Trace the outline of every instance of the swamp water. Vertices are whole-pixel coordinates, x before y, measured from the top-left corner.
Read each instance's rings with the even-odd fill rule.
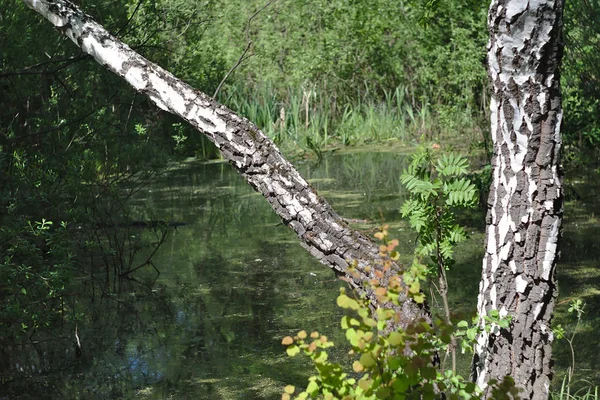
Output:
[[[334,304],[342,282],[301,248],[292,231],[282,225],[263,198],[252,191],[229,165],[222,163],[188,163],[167,172],[137,194],[131,204],[139,220],[162,220],[186,223],[173,231],[152,260],[160,275],[149,265],[134,275],[141,282],[124,282],[118,294],[99,295],[74,308],[85,317],[78,328],[83,353],[78,357],[69,341],[54,340],[0,350],[0,371],[0,399],[278,399],[285,384],[304,385],[313,368],[303,357],[287,358],[280,339],[303,329],[329,335],[339,346],[332,356],[343,361],[347,348],[339,324],[340,312]],[[411,257],[414,235],[398,215],[405,194],[398,179],[407,162],[405,156],[392,153],[352,153],[327,157],[317,166],[305,163],[298,166],[301,172],[342,217],[353,220],[352,226],[371,235],[384,219],[392,236],[399,238],[405,261]],[[572,320],[566,312],[570,296],[584,296],[587,304],[579,342],[576,338],[577,371],[597,385],[600,381],[597,370],[600,345],[596,339],[600,303],[598,250],[593,237],[600,233],[593,207],[580,202],[566,210],[564,259],[561,263],[561,303],[557,308],[558,322],[569,329]],[[457,264],[450,275],[451,306],[465,317],[474,311],[483,247],[484,215],[480,210],[461,217],[472,237],[456,251]],[[570,352],[565,342],[555,346],[559,376],[570,363]],[[66,327],[56,327],[55,338],[73,336]],[[463,357],[462,368],[468,369],[469,357]],[[139,233],[151,237],[151,231]]]

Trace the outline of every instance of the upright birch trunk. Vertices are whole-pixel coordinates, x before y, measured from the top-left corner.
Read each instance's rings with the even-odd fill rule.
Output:
[[[560,126],[562,114],[559,81],[559,68],[563,45],[561,36],[563,0],[493,0],[488,15],[490,38],[488,52],[489,74],[492,89],[491,106],[491,132],[494,144],[493,181],[488,203],[486,246],[478,304],[478,314],[483,317],[491,310],[498,310],[501,316],[512,316],[512,321],[508,330],[493,326],[489,333],[483,332],[478,338],[473,365],[473,376],[490,397],[490,388],[485,385],[492,379],[500,381],[507,375],[513,377],[523,399],[547,399],[552,375],[551,347],[553,338],[550,326],[556,293],[555,268],[562,216],[562,192],[559,173]]]
[[[71,2],[66,0],[23,0],[27,5],[47,19],[84,51],[94,57],[96,61],[124,79],[139,92],[148,96],[158,107],[182,118],[214,142],[222,154],[254,189],[261,193],[286,225],[298,235],[301,244],[314,256],[348,281],[355,288],[362,292],[364,281],[377,278],[373,273],[382,262],[378,246],[359,232],[352,230],[324,199],[320,197],[298,172],[291,163],[284,158],[274,143],[251,122],[239,116],[210,97],[180,80],[157,65],[144,58],[113,36]],[[400,325],[404,326],[420,317],[429,320],[428,310],[409,300],[405,295],[401,294],[402,305],[395,310],[399,315]],[[357,262],[358,277],[348,271],[352,262]],[[377,297],[371,293],[367,293],[373,303],[377,305]]]

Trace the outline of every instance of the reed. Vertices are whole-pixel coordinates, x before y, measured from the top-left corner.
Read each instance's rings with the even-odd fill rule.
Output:
[[[407,89],[401,86],[378,95],[366,85],[358,90],[355,98],[341,102],[331,89],[307,85],[296,87],[289,87],[285,90],[276,90],[273,86],[266,84],[249,87],[233,84],[223,89],[222,99],[229,107],[254,122],[281,147],[296,147],[304,151],[324,150],[330,147],[342,145],[358,145],[368,143],[381,143],[392,140],[403,142],[434,139],[434,132],[440,132],[437,120],[427,101],[417,105],[412,103]]]

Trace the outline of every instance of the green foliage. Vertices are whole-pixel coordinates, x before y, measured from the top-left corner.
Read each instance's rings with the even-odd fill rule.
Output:
[[[559,391],[552,394],[552,399],[563,400],[596,400],[600,399],[600,388],[588,382],[584,382],[585,385],[586,386],[578,390],[574,390],[571,386],[568,381],[568,377],[564,376],[561,386]]]
[[[398,87],[393,90],[384,92],[384,99],[380,100],[371,98],[359,99],[352,104],[341,105],[331,101],[330,94],[326,87],[299,88],[289,87],[282,91],[271,85],[267,84],[255,87],[245,87],[232,83],[223,90],[222,101],[234,110],[252,121],[288,153],[303,155],[310,152],[319,153],[328,147],[340,145],[356,145],[389,141],[406,141],[413,137],[417,138],[432,130],[433,118],[428,107],[415,111],[408,98],[404,87]]]
[[[306,389],[298,394],[296,398],[315,398],[376,399],[435,398],[438,390],[448,393],[448,398],[476,398],[476,385],[448,372],[441,374],[432,363],[435,353],[449,344],[448,327],[438,320],[434,328],[422,321],[416,321],[410,324],[405,331],[394,331],[388,334],[381,333],[394,318],[394,313],[389,310],[377,310],[377,321],[371,313],[367,300],[349,298],[343,290],[338,299],[338,305],[355,313],[355,317],[344,316],[341,323],[356,359],[352,364],[352,373],[343,369],[341,365],[329,361],[326,349],[334,344],[314,331],[310,336],[312,340],[307,340],[305,331],[301,331],[294,337],[286,337],[282,342],[287,348],[288,355],[293,356],[302,352],[312,360],[317,370],[317,374],[310,378]],[[390,290],[391,296],[381,290],[381,296],[393,301],[394,293]],[[288,387],[283,398],[288,398],[295,390]],[[411,355],[406,355],[405,349],[410,349]]]
[[[321,0],[302,2],[286,0],[271,2],[266,8],[263,0],[238,0],[194,2],[162,0],[149,3],[126,2],[127,16],[133,16],[124,38],[150,58],[205,92],[212,94],[229,69],[235,65],[251,41],[249,51],[241,65],[229,76],[218,98],[288,145],[307,147],[306,135],[314,145],[342,143],[351,144],[395,138],[426,137],[455,131],[458,127],[473,134],[481,119],[478,115],[485,109],[485,87],[487,80],[484,66],[486,35],[486,5],[479,2],[439,2],[430,17],[437,23],[426,26],[420,23],[429,8],[416,1],[402,2],[386,0],[348,2]],[[288,120],[283,127],[278,122],[282,106]],[[404,123],[415,126],[414,132],[404,129]]]
[[[475,186],[466,176],[468,172],[468,162],[466,158],[454,154],[437,156],[433,151],[422,146],[411,157],[411,162],[408,168],[401,177],[401,181],[410,193],[409,199],[405,201],[401,209],[402,216],[408,219],[411,227],[415,229],[418,234],[418,247],[414,250],[418,256],[429,256],[433,262],[430,270],[435,271],[441,262],[446,269],[453,263],[453,253],[455,245],[462,242],[467,238],[464,228],[458,224],[453,210],[460,208],[473,208],[477,203],[477,190]]]
[[[134,259],[129,257],[144,247],[129,231],[116,229],[129,219],[126,200],[166,164],[166,157],[174,146],[171,138],[163,133],[165,122],[146,108],[145,102],[101,66],[81,55],[80,51],[21,3],[0,12],[0,35],[3,49],[0,55],[0,90],[5,95],[0,98],[0,212],[0,347],[37,339],[54,323],[67,324],[77,319],[73,305],[81,291],[74,289],[74,281],[102,286],[102,291],[111,291],[111,281],[127,271]],[[97,2],[88,10],[102,16],[102,22],[115,31],[127,25],[125,7],[109,2]],[[102,281],[94,274],[102,274]]]
[[[480,392],[477,386],[450,370],[440,372],[435,361],[438,354],[448,349],[454,337],[460,338],[464,350],[472,349],[480,325],[475,323],[471,326],[465,321],[458,322],[456,328],[440,319],[435,319],[432,324],[419,320],[408,322],[403,329],[389,330],[392,323],[396,328],[399,316],[392,309],[384,308],[373,310],[367,297],[353,298],[342,288],[336,304],[349,312],[341,320],[341,325],[351,349],[349,353],[353,359],[351,368],[346,369],[338,363],[330,361],[327,350],[335,345],[327,337],[316,332],[309,334],[303,330],[292,336],[283,337],[282,344],[287,347],[286,353],[292,357],[302,353],[313,361],[317,373],[309,378],[308,384],[304,390],[299,390],[290,385],[285,387],[282,400],[314,398],[327,399],[429,399],[439,398],[442,392],[450,399],[480,399]],[[391,277],[385,287],[380,285],[380,278],[369,281],[369,289],[375,293],[380,304],[393,304],[398,306],[400,294],[407,294],[413,301],[420,302],[424,300],[418,288],[410,285],[425,280],[424,270],[413,268],[405,272],[402,277],[396,275]],[[375,276],[384,276],[380,273],[390,268],[392,260],[398,257],[396,249],[398,241],[388,239],[387,226],[374,236],[381,241],[380,252],[386,261],[375,272]],[[498,399],[517,398],[513,382],[508,379],[499,383],[492,383]],[[493,325],[506,326],[511,322],[492,313],[487,318],[484,325],[488,331]]]
[[[587,157],[580,151],[597,149],[597,145],[600,141],[600,79],[598,65],[600,65],[600,30],[599,26],[600,4],[596,1],[576,0],[565,3],[565,54],[563,60],[562,78],[561,82],[563,90],[565,117],[563,137],[567,146],[566,159],[576,163],[585,162]]]
[[[592,396],[592,392],[590,387],[587,388],[587,392],[582,397],[579,390],[575,395],[571,395],[572,388],[574,383],[573,380],[575,369],[575,358],[574,341],[579,329],[582,317],[584,313],[585,303],[580,299],[573,299],[570,304],[568,309],[568,313],[575,316],[576,321],[575,325],[569,332],[559,324],[553,328],[553,332],[557,340],[566,340],[569,346],[571,354],[571,365],[568,370],[567,374],[563,379],[559,398],[563,399],[564,398],[597,398],[598,388],[594,389],[594,397]]]
[[[0,319],[0,339],[14,338],[21,333],[31,334],[50,325],[60,315],[66,286],[72,274],[69,270],[72,265],[72,250],[69,245],[70,235],[64,222],[55,227],[52,221],[43,220],[33,222],[29,221],[21,227],[12,226],[8,219],[4,219],[4,223],[0,230],[0,237],[4,239],[0,251],[3,256],[0,262],[0,280],[2,284]]]
[[[402,206],[401,213],[404,218],[408,218],[410,226],[417,231],[417,245],[414,252],[413,266],[421,266],[423,256],[432,260],[424,269],[439,279],[437,285],[431,280],[432,285],[441,297],[444,309],[446,324],[451,325],[451,312],[448,299],[448,284],[446,272],[454,262],[453,255],[455,246],[467,239],[465,229],[457,223],[453,210],[460,208],[473,208],[477,201],[477,191],[475,186],[467,177],[469,165],[466,158],[453,154],[436,156],[430,148],[420,147],[411,157],[411,162],[400,178],[409,193],[409,197]],[[456,372],[456,338],[452,336],[449,351],[452,357],[452,371]],[[461,333],[457,333],[458,337],[474,338],[472,329]],[[463,342],[462,347],[463,352],[468,346]]]

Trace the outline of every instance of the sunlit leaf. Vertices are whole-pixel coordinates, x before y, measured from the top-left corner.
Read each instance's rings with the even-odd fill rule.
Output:
[[[291,336],[287,336],[283,338],[281,343],[283,344],[281,345],[289,345],[293,343],[294,341],[292,337]]]
[[[291,346],[289,346],[286,350],[286,354],[287,352],[288,356],[293,357],[299,353],[300,352],[300,348],[298,346],[294,345]]]
[[[366,353],[364,353],[360,358],[360,362],[363,366],[368,368],[369,367],[374,365],[376,361],[375,360],[370,352]]]
[[[403,336],[401,333],[397,332],[391,332],[388,338],[389,343],[393,346],[397,346],[403,343]]]
[[[359,362],[361,361],[354,361],[353,365],[352,365],[354,372],[360,373],[361,372],[364,370],[364,366]]]
[[[284,392],[288,394],[293,394],[295,390],[295,387],[292,385],[288,385],[284,387]]]
[[[318,384],[314,381],[310,381],[308,385],[307,384],[306,392],[310,395],[314,397],[317,393],[319,389],[319,388]]]

